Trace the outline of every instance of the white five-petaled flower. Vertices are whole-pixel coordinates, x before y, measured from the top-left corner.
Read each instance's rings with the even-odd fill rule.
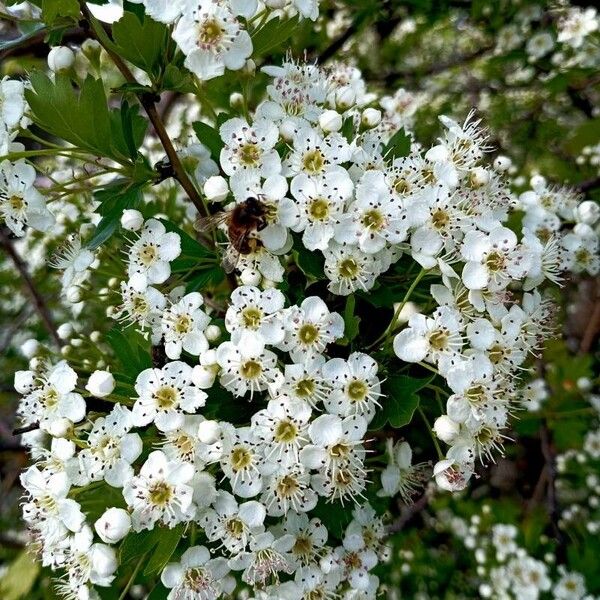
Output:
[[[165,352],[170,359],[179,359],[183,350],[197,357],[210,346],[203,332],[210,323],[210,317],[200,308],[203,303],[203,296],[197,292],[193,292],[186,295],[178,302],[173,304],[163,313],[161,326],[165,341]]]
[[[205,404],[207,394],[192,384],[192,367],[181,361],[173,361],[165,365],[162,369],[152,368],[142,371],[137,377],[135,387],[138,397],[132,409],[132,418],[135,426],[144,426],[154,422],[160,431],[169,431],[181,427],[184,423],[184,413],[193,413]]]
[[[171,274],[170,262],[179,256],[181,251],[179,234],[172,232],[167,232],[165,226],[159,221],[155,219],[149,219],[145,223],[140,235],[131,245],[127,252],[129,261],[128,266],[129,284],[135,291],[144,291],[149,284],[156,283],[163,283]]]
[[[252,42],[248,32],[243,29],[228,3],[215,1],[185,4],[183,14],[171,34],[186,57],[184,65],[202,80],[208,80],[223,75],[225,68],[232,70],[241,69],[252,52]]]
[[[190,484],[194,474],[194,467],[189,463],[183,463],[175,461],[169,461],[162,451],[152,451],[138,474],[126,482],[123,491],[123,495],[128,505],[132,510],[131,514],[133,529],[137,531],[153,528],[158,521],[170,527],[193,518],[196,508],[192,501],[193,489]]]

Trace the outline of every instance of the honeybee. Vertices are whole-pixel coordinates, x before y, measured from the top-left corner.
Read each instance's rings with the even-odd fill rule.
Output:
[[[230,242],[222,260],[222,265],[227,274],[233,272],[237,265],[240,255],[247,255],[253,253],[262,244],[255,234],[265,228],[268,224],[266,218],[269,207],[258,197],[249,197],[241,203],[237,203],[231,211],[221,211],[213,215],[199,219],[197,226],[198,231],[206,231],[224,223],[227,227],[227,234]]]

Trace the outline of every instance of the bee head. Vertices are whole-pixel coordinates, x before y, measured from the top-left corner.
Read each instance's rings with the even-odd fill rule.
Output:
[[[245,203],[248,214],[255,216],[262,216],[264,212],[264,208],[261,202],[257,198],[253,197],[247,198]]]

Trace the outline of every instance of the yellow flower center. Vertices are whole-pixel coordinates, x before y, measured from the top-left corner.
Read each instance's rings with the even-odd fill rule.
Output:
[[[302,160],[303,169],[307,172],[311,174],[316,174],[322,172],[326,162],[325,156],[323,154],[319,149],[315,149],[305,153]]]
[[[277,425],[275,433],[275,440],[278,442],[282,442],[287,443],[291,442],[296,438],[298,431],[296,425],[291,422],[287,421],[282,421]]]
[[[251,329],[256,329],[260,326],[262,318],[262,312],[258,308],[254,307],[246,307],[242,312],[242,320],[246,328]]]
[[[364,381],[356,380],[348,384],[347,393],[351,400],[356,402],[364,400],[368,392],[368,388]]]
[[[307,323],[300,328],[298,332],[298,336],[301,342],[306,345],[310,345],[315,343],[319,339],[320,335],[319,329],[313,324]]]
[[[239,471],[244,469],[248,467],[252,464],[253,459],[252,454],[248,449],[242,446],[237,446],[232,450],[231,455],[231,461],[232,467],[234,471]]]
[[[262,367],[260,363],[254,360],[248,360],[240,366],[240,372],[242,376],[246,379],[256,379],[261,375],[262,371]]]
[[[173,490],[167,483],[163,482],[156,482],[149,490],[149,501],[154,505],[159,506],[163,506],[169,503],[173,496]]]
[[[163,386],[155,392],[154,397],[159,408],[164,410],[168,410],[175,407],[178,401],[178,393],[176,389],[170,386]]]
[[[329,216],[330,211],[329,208],[329,203],[326,199],[322,198],[317,198],[312,200],[309,206],[309,215],[313,221],[322,221],[326,220]]]

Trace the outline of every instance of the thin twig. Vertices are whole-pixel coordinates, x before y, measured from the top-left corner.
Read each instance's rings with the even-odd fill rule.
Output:
[[[0,245],[11,259],[20,274],[24,286],[32,300],[35,307],[46,329],[58,347],[62,347],[62,341],[58,335],[56,327],[50,312],[43,298],[37,289],[33,281],[28,272],[26,265],[15,249],[4,227],[0,227]]]
[[[588,321],[580,343],[579,354],[587,354],[591,349],[595,339],[600,330],[600,279],[597,279],[595,283],[596,292],[595,294],[593,311]]]
[[[414,503],[403,508],[399,517],[390,524],[386,529],[386,533],[389,535],[400,531],[418,514],[426,508],[429,502],[429,495],[426,490],[425,493],[416,501]]]

